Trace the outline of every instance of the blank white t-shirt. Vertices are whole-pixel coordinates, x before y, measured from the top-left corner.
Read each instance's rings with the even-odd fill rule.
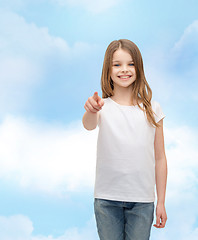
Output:
[[[98,198],[121,201],[138,202],[155,202],[155,167],[154,146],[155,130],[157,129],[149,124],[145,114],[137,105],[133,106],[120,105],[109,97],[104,99],[104,104],[100,112],[98,124],[99,129],[98,133],[97,146],[96,174],[95,178],[94,197]],[[156,114],[154,116],[157,122],[165,117],[160,105],[157,101],[151,100],[152,109]],[[143,107],[143,103],[139,104]]]

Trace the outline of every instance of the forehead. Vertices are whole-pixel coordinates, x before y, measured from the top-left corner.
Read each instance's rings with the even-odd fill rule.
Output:
[[[133,60],[132,57],[128,51],[121,49],[119,49],[115,51],[113,55],[113,61],[131,61]]]

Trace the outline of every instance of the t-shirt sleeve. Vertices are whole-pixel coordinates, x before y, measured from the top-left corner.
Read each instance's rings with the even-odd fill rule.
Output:
[[[160,102],[155,101],[155,106],[154,110],[155,114],[154,115],[156,122],[158,122],[166,116],[163,112],[163,111],[159,103]]]

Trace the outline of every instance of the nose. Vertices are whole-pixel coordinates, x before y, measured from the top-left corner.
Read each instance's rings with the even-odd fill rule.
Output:
[[[121,71],[123,72],[127,72],[128,70],[128,69],[127,65],[122,65],[122,67]]]

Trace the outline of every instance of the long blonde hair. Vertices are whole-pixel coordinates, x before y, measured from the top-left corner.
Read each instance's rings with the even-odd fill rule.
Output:
[[[107,48],[105,53],[102,71],[101,80],[102,98],[106,98],[114,95],[113,89],[114,90],[113,82],[111,78],[112,65],[113,55],[116,50],[120,48],[127,51],[132,57],[134,63],[136,74],[136,79],[132,84],[132,94],[133,98],[137,101],[138,107],[142,110],[146,112],[146,115],[148,120],[151,125],[153,124],[154,126],[159,127],[160,125],[156,122],[153,114],[155,114],[152,109],[151,103],[152,95],[152,91],[145,77],[142,57],[139,49],[136,45],[136,44],[131,41],[127,39],[122,39],[118,40],[115,40],[111,42]],[[142,102],[144,107],[144,110],[139,104],[138,99],[143,101]],[[146,90],[147,87],[147,92]]]

